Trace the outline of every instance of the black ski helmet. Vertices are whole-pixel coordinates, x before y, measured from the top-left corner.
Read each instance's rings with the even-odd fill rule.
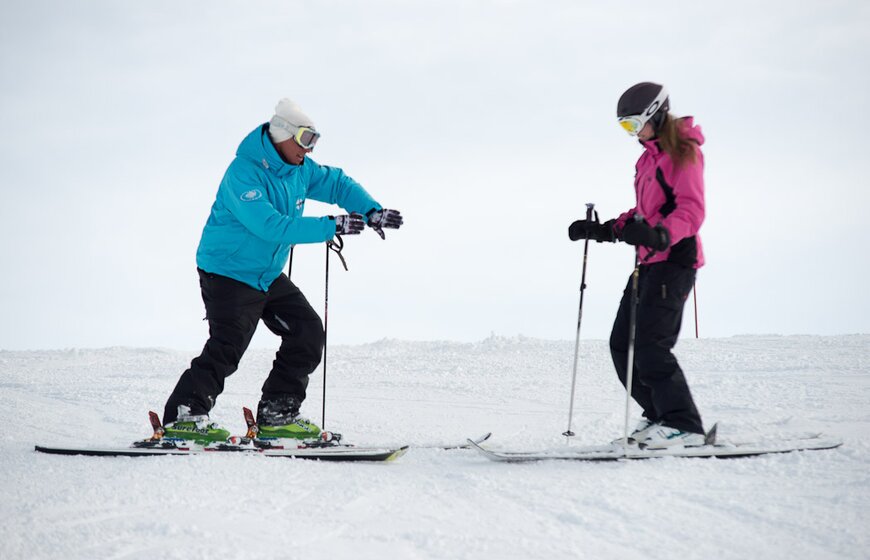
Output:
[[[644,121],[649,120],[653,123],[654,130],[658,131],[663,123],[669,109],[669,97],[663,85],[647,82],[642,82],[632,86],[625,91],[619,99],[617,106],[617,117],[640,116]],[[657,99],[663,91],[666,97],[661,101]]]

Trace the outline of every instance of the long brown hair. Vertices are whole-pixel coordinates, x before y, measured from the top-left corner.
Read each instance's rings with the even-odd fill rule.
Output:
[[[696,159],[696,155],[697,143],[682,134],[681,129],[682,118],[677,118],[668,113],[657,133],[660,148],[670,156],[677,168],[687,163],[694,163]]]

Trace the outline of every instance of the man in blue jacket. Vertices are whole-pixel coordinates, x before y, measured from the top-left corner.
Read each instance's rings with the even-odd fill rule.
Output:
[[[263,389],[257,417],[261,436],[300,439],[318,436],[321,429],[298,413],[305,396],[309,376],[321,362],[324,340],[323,323],[299,289],[283,273],[292,246],[301,243],[325,243],[338,234],[360,234],[368,224],[384,239],[383,228],[398,228],[403,224],[400,212],[384,208],[340,169],[322,166],[307,157],[320,136],[310,118],[290,99],[281,99],[271,120],[255,129],[242,142],[221,183],[202,235],[196,258],[210,334],[202,352],[183,373],[166,404],[163,418],[167,436],[195,440],[203,443],[226,440],[230,432],[209,421],[208,414],[224,386],[224,379],[235,372],[260,320],[283,340]],[[303,217],[306,198],[338,205],[348,212],[345,216]]]

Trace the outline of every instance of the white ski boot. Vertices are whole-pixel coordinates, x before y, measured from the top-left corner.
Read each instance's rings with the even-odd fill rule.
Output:
[[[665,449],[675,447],[696,447],[705,445],[705,434],[688,432],[660,424],[655,424],[649,428],[644,439],[638,442],[642,448],[651,450],[658,449]]]

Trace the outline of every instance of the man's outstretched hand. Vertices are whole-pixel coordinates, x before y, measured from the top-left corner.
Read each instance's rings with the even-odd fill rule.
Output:
[[[398,229],[403,223],[403,219],[399,210],[389,209],[379,209],[381,210],[372,209],[367,214],[367,225],[376,231],[381,238],[385,239],[383,228]]]

